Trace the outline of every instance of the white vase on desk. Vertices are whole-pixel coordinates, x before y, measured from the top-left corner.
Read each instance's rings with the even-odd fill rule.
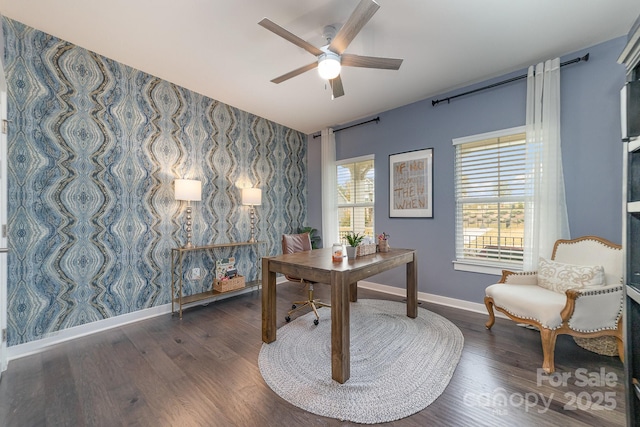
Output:
[[[350,259],[355,259],[356,257],[356,253],[357,247],[349,246],[346,247],[347,253],[347,257]]]

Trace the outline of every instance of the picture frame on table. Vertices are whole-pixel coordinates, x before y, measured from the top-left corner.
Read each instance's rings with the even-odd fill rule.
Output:
[[[389,155],[389,218],[433,218],[433,148],[422,149]]]

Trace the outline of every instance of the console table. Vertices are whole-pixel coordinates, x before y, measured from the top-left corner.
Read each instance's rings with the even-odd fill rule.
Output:
[[[268,344],[276,340],[276,272],[316,282],[330,284],[331,288],[331,342],[332,378],[339,383],[344,383],[350,378],[350,316],[349,303],[357,301],[357,282],[382,272],[406,264],[407,316],[411,318],[417,317],[417,262],[415,250],[392,248],[387,252],[358,257],[352,260],[344,258],[342,262],[332,262],[332,248],[326,248],[271,257],[263,257],[262,263],[262,341]]]
[[[179,319],[182,319],[183,309],[196,304],[196,303],[211,302],[219,298],[223,295],[227,296],[244,293],[256,289],[260,286],[260,280],[251,281],[246,283],[244,288],[224,292],[220,292],[213,289],[205,292],[184,296],[183,293],[183,281],[184,277],[183,266],[183,261],[184,257],[187,253],[199,251],[205,251],[222,248],[249,246],[256,246],[266,242],[239,242],[235,243],[230,243],[216,244],[186,248],[172,248],[171,257],[171,272],[172,276],[171,285],[171,290],[172,314],[176,313],[175,306],[178,306]],[[261,263],[257,262],[258,270]],[[261,275],[258,273],[257,278]]]

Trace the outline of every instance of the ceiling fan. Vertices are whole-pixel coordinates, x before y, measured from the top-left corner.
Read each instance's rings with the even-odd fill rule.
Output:
[[[274,79],[270,82],[278,84],[312,69],[317,68],[321,76],[329,81],[332,89],[332,99],[345,95],[340,74],[341,66],[346,66],[383,69],[398,70],[403,60],[399,59],[364,56],[344,53],[347,47],[380,7],[374,0],[362,0],[345,23],[326,45],[318,48],[305,41],[267,18],[262,19],[258,24],[270,31],[305,50],[318,58],[314,62],[296,69]]]

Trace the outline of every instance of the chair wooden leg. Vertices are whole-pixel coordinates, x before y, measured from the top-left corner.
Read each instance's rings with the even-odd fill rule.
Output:
[[[489,329],[494,325],[495,321],[495,316],[493,308],[493,299],[488,297],[485,297],[484,301],[488,311],[489,316],[489,320],[485,323],[486,328]]]
[[[557,336],[557,331],[545,328],[540,328],[541,339],[542,343],[543,355],[543,364],[542,369],[547,373],[553,373],[555,370],[554,361],[554,357],[555,347]]]

